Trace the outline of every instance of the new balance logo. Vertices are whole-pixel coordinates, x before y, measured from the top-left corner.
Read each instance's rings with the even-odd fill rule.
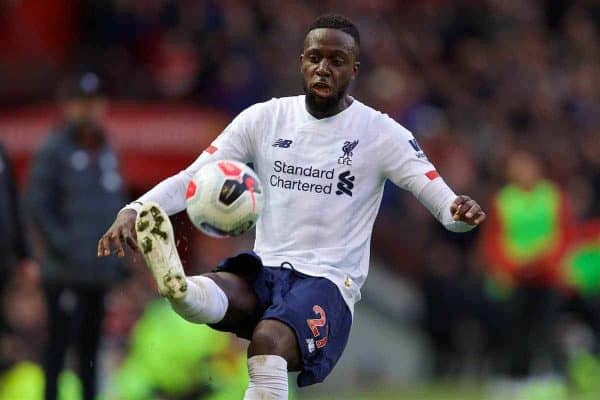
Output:
[[[417,152],[423,151],[422,150],[416,139],[412,138],[414,139],[409,140],[409,142],[412,148]]]
[[[424,152],[422,150],[419,144],[415,138],[409,140],[409,143],[416,153],[418,159],[419,158],[426,158],[426,156]]]
[[[345,194],[352,197],[352,191],[354,187],[354,183],[355,177],[350,175],[350,171],[346,171],[338,175],[339,181],[337,187],[336,194],[339,195]]]
[[[274,142],[272,146],[275,147],[285,148],[289,148],[292,143],[292,140],[290,140],[279,138]]]

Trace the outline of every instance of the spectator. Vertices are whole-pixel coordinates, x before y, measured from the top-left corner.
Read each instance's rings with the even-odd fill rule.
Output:
[[[123,274],[118,260],[96,260],[96,239],[125,200],[116,155],[108,143],[100,123],[104,105],[98,94],[99,84],[97,75],[87,73],[79,79],[68,82],[58,90],[65,117],[64,123],[49,137],[36,154],[31,169],[29,198],[32,222],[41,241],[41,276],[47,303],[49,337],[44,357],[44,369],[46,380],[45,399],[53,400],[57,398],[57,378],[63,366],[67,347],[76,343],[78,350],[79,372],[83,387],[84,399],[92,400],[96,393],[97,354],[105,311],[104,302],[107,289]]]
[[[210,400],[242,398],[247,385],[247,375],[244,349],[245,345],[233,336],[212,330],[206,326],[200,326],[189,323],[172,312],[167,302],[160,298],[148,304],[132,332],[130,339],[130,351],[115,376],[115,393],[108,393],[116,397],[131,400],[158,398],[168,398],[174,400],[190,400],[203,399]],[[176,361],[178,368],[165,369],[165,365]],[[168,325],[170,329],[166,330],[161,328]]]
[[[558,266],[559,258],[565,245],[567,228],[573,222],[569,206],[562,191],[553,183],[543,178],[541,164],[532,154],[521,151],[514,154],[509,158],[507,165],[508,184],[501,189],[495,197],[489,226],[484,229],[484,247],[488,272],[491,278],[507,295],[506,308],[508,319],[506,340],[510,348],[509,372],[512,377],[524,379],[531,371],[532,362],[544,354],[551,354],[555,363],[558,359],[553,328],[559,312],[559,300],[556,289],[561,285],[561,276]]]
[[[7,349],[8,337],[10,327],[6,313],[4,309],[7,285],[13,275],[15,267],[19,265],[22,273],[35,273],[35,266],[30,260],[29,247],[21,217],[18,195],[9,159],[1,142],[0,144],[0,263],[0,370],[8,367],[11,362],[11,349]]]

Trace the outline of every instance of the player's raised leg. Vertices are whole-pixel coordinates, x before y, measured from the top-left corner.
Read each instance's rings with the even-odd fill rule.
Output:
[[[139,211],[135,226],[139,248],[158,285],[159,293],[170,301],[172,308],[185,319],[191,322],[203,324],[214,324],[216,329],[228,331],[243,335],[244,330],[248,330],[249,323],[255,316],[257,301],[256,296],[248,283],[243,279],[233,274],[225,272],[211,273],[199,276],[186,277],[175,245],[173,228],[167,215],[158,204],[149,201]]]
[[[201,276],[186,278],[181,261],[174,242],[174,232],[168,216],[157,203],[149,202],[142,207],[138,214],[135,225],[139,247],[148,267],[151,271],[157,283],[160,294],[169,300],[174,310],[186,320],[196,323],[217,323],[223,319],[228,309],[228,298],[224,291],[211,279]]]

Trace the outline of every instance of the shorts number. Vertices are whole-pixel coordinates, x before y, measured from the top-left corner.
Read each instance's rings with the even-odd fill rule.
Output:
[[[315,338],[320,336],[320,332],[318,328],[326,326],[327,322],[326,314],[322,307],[316,304],[313,308],[314,313],[319,317],[315,319],[307,319],[307,323],[312,333]],[[327,338],[328,331],[327,326],[325,336],[321,339],[315,341],[316,348],[322,348],[327,344],[328,336]]]

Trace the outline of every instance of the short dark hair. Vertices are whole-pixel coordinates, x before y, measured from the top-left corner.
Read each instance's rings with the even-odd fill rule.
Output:
[[[340,30],[348,34],[353,37],[356,46],[356,52],[355,56],[358,56],[360,44],[360,34],[355,24],[348,18],[339,14],[325,14],[318,17],[312,22],[307,31],[307,34],[314,29],[323,28],[328,28]]]

